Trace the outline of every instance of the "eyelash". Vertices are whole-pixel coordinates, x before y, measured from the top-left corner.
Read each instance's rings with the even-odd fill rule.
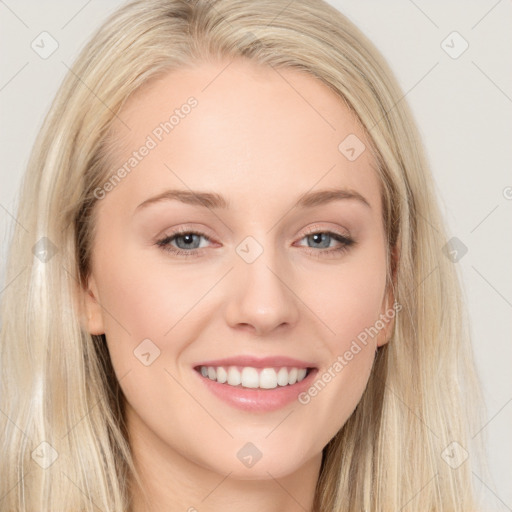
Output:
[[[356,244],[355,240],[351,238],[329,230],[314,230],[314,227],[312,231],[308,231],[301,239],[317,234],[328,234],[335,240],[342,244],[339,248],[320,250],[310,247],[305,247],[309,254],[319,258],[324,257],[335,257],[344,253],[352,246]],[[201,255],[201,249],[183,250],[170,245],[173,240],[188,234],[204,237],[206,240],[211,241],[210,238],[203,233],[185,228],[180,228],[156,242],[161,249],[177,256],[192,257],[196,257]]]

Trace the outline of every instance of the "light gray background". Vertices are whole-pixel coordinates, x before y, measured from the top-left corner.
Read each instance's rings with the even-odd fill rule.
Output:
[[[468,253],[456,264],[463,279],[478,367],[486,397],[488,417],[479,434],[487,437],[489,458],[494,483],[475,474],[474,480],[483,495],[487,511],[512,511],[512,443],[510,434],[512,422],[511,336],[512,282],[510,268],[512,257],[512,176],[510,172],[512,161],[512,3],[508,0],[451,1],[401,0],[330,0],[331,4],[349,17],[377,46],[391,65],[415,114],[435,177],[438,194],[451,236],[455,236],[467,246]],[[0,0],[0,44],[2,60],[0,67],[0,239],[1,243],[0,292],[5,288],[4,267],[5,252],[15,217],[17,191],[34,139],[57,88],[77,54],[94,30],[121,2],[116,0],[30,1]],[[30,45],[44,31],[48,31],[60,46],[50,57],[42,60]],[[456,59],[450,57],[440,44],[455,30],[469,43],[468,49]],[[457,50],[462,42],[452,37],[445,42]]]

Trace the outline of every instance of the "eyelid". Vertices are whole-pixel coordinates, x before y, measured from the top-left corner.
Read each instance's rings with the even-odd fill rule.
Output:
[[[215,238],[209,233],[207,228],[201,228],[197,230],[189,225],[181,225],[176,228],[171,228],[171,232],[166,235],[160,235],[156,237],[156,244],[164,240],[183,234],[195,234],[203,237],[212,242]],[[317,223],[306,228],[306,229],[299,238],[299,240],[308,235],[320,232],[332,232],[344,238],[348,239],[352,239],[350,232],[345,229],[344,231],[329,227],[327,227],[319,223]]]
[[[312,225],[307,228],[303,235],[303,237],[307,235],[313,234],[319,232],[332,232],[337,234],[345,238],[350,239],[352,238],[350,232],[345,228],[342,233],[342,230],[330,227],[325,226],[317,223]]]
[[[316,258],[335,258],[340,256],[347,252],[350,248],[358,245],[356,241],[346,229],[347,234],[343,234],[336,229],[323,226],[317,224],[310,226],[298,238],[298,242],[309,236],[315,234],[326,233],[336,240],[341,246],[333,248],[317,248],[298,245],[308,254]],[[160,238],[156,242],[160,249],[165,251],[176,257],[193,258],[202,256],[207,248],[203,247],[186,250],[171,245],[172,240],[184,234],[192,234],[204,238],[210,242],[214,242],[213,237],[202,231],[186,226],[182,225],[174,229],[171,233]]]
[[[164,239],[170,238],[182,234],[187,234],[189,233],[198,235],[204,237],[210,241],[213,241],[214,237],[207,228],[203,227],[197,228],[193,227],[193,225],[180,225],[174,228],[174,227],[166,229],[163,233],[155,237],[155,243]]]

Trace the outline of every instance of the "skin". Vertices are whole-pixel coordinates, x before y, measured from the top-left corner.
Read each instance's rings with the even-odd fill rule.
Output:
[[[112,362],[127,402],[127,423],[135,461],[143,477],[149,503],[143,503],[143,494],[134,487],[132,510],[285,511],[311,510],[324,447],[352,414],[367,384],[377,347],[387,343],[394,321],[390,321],[307,406],[294,402],[276,412],[254,413],[237,410],[215,398],[193,372],[197,362],[236,355],[285,355],[316,363],[320,375],[348,350],[353,340],[394,303],[386,288],[386,249],[379,181],[369,149],[352,162],[337,147],[351,133],[369,146],[353,114],[329,88],[310,76],[293,69],[275,71],[248,61],[205,63],[170,73],[149,83],[129,99],[118,116],[130,129],[117,120],[114,132],[119,141],[110,169],[118,169],[172,111],[193,95],[199,104],[111,191],[97,203],[97,221],[88,291],[84,290],[88,331],[93,334],[105,333]],[[220,193],[231,203],[229,209],[211,209],[168,199],[134,211],[140,203],[168,189],[196,190]],[[187,258],[167,252],[155,243],[179,227],[201,231],[209,238],[198,238],[200,256]],[[301,194],[326,188],[353,189],[365,197],[371,207],[353,199],[338,200],[309,208],[292,208]],[[307,227],[352,237],[357,243],[338,253],[324,254],[343,245],[332,238],[322,243],[307,234]],[[264,250],[251,265],[239,256],[235,248],[250,234]],[[146,367],[133,354],[143,339],[150,339],[160,350],[159,357]],[[249,469],[235,455],[248,442],[253,442],[264,456]],[[187,247],[182,237],[170,244],[175,248]]]

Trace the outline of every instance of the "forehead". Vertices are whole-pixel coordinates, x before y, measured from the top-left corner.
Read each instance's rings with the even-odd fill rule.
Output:
[[[116,142],[111,164],[111,172],[124,164],[143,146],[151,147],[135,164],[119,188],[135,202],[144,195],[159,193],[165,187],[219,191],[228,196],[245,191],[244,204],[258,206],[263,198],[270,204],[281,200],[289,195],[294,197],[314,188],[339,187],[359,190],[378,207],[380,203],[378,179],[366,139],[357,118],[340,97],[325,84],[305,72],[290,68],[278,69],[243,60],[234,60],[215,63],[202,63],[170,72],[148,83],[128,99],[113,126],[113,138]],[[353,158],[354,152],[346,154],[347,145],[354,148],[357,158]]]

